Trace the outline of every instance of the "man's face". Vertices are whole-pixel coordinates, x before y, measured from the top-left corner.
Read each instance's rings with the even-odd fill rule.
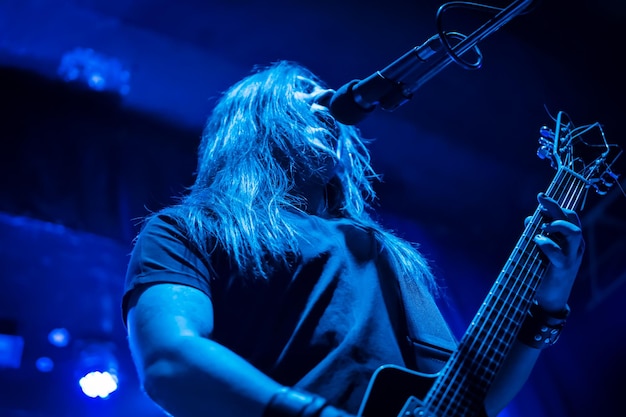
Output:
[[[308,81],[312,87],[311,92],[297,92],[295,97],[309,103],[311,108],[312,112],[323,112],[325,116],[319,116],[324,118],[326,124],[328,129],[334,132],[333,136],[337,139],[334,149],[330,149],[336,156],[338,161],[341,161],[344,156],[345,150],[345,145],[344,141],[333,119],[331,127],[328,114],[328,106],[331,98],[335,92],[333,89],[325,89],[316,84],[312,81],[303,79],[303,81]],[[310,142],[315,146],[327,151],[328,147],[313,136]],[[316,129],[323,129],[319,128],[310,127],[311,133]]]

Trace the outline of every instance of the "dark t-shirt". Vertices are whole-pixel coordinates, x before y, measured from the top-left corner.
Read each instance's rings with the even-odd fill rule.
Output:
[[[158,215],[149,221],[138,236],[128,268],[123,305],[123,318],[127,316],[129,293],[141,285],[163,282],[183,284],[197,288],[211,298],[214,309],[214,340],[234,351],[281,384],[298,387],[325,397],[331,403],[352,413],[357,412],[373,372],[381,365],[390,364],[415,368],[423,372],[434,372],[442,363],[435,356],[415,362],[408,348],[404,311],[397,295],[397,286],[373,233],[344,219],[324,219],[313,216],[298,216],[293,220],[306,231],[307,238],[300,241],[300,255],[288,266],[275,265],[272,275],[268,280],[244,278],[236,274],[219,248],[208,257],[198,254],[172,219],[164,215]],[[431,316],[442,321],[432,299],[427,298],[422,308],[432,308]],[[451,339],[442,341],[449,347],[455,343]]]

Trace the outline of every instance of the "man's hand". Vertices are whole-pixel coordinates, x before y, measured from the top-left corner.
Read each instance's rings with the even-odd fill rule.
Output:
[[[538,198],[542,213],[547,221],[542,227],[543,233],[534,238],[535,242],[550,262],[547,273],[538,290],[536,299],[540,306],[547,311],[554,312],[563,310],[566,305],[582,260],[585,246],[579,218],[576,212],[562,208],[554,199],[547,197],[544,193],[539,193]]]

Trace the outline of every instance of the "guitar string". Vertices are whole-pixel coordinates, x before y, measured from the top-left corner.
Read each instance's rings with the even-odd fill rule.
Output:
[[[500,309],[493,308],[489,313],[483,315],[483,321],[486,325],[478,326],[478,333],[484,335],[493,335],[502,334],[498,339],[482,338],[475,339],[473,349],[486,349],[485,345],[489,343],[489,349],[498,353],[494,367],[490,368],[490,372],[487,376],[493,379],[507,352],[499,349],[500,346],[510,347],[512,339],[517,333],[510,330],[516,330],[523,318],[523,312],[528,309],[519,308],[515,298],[520,299],[528,306],[532,302],[531,297],[535,290],[541,274],[545,267],[542,263],[532,238],[538,230],[538,221],[542,217],[539,212],[534,221],[520,241],[519,251],[511,258],[508,267],[504,269],[503,279],[497,283],[497,289],[500,294],[494,293],[491,298],[499,299]],[[557,194],[562,191],[566,196],[570,194],[573,182],[568,186],[562,188],[565,189],[553,194],[552,190],[547,191],[558,199],[562,199]],[[469,371],[478,371],[477,367],[481,363],[474,363]],[[477,388],[486,389],[490,379]],[[517,279],[511,280],[511,275],[520,277]],[[494,342],[500,345],[494,349]],[[564,184],[560,180],[554,184]],[[493,363],[494,358],[487,358]],[[460,403],[456,400],[452,405]],[[493,302],[490,306],[497,306]],[[495,326],[499,332],[494,331]],[[479,345],[475,347],[477,340]]]
[[[478,316],[477,320],[472,323],[474,327],[473,331],[479,333],[483,331],[478,324],[484,317],[488,317],[484,308],[482,308]],[[503,280],[496,281],[496,290],[492,291],[487,301],[487,303],[493,298],[501,292],[502,288],[506,287],[502,281]],[[460,401],[456,400],[446,404],[446,415],[449,413],[450,406],[454,406],[458,407],[459,402]],[[446,393],[452,390],[451,384],[447,383],[445,393]],[[457,368],[454,376],[458,379],[458,375],[462,370],[461,368]],[[469,340],[476,341],[480,341],[483,345],[485,341],[482,339],[475,338]],[[505,266],[504,271],[510,270],[510,260],[507,266]],[[470,346],[471,349],[475,349],[475,346]],[[512,293],[508,293],[509,297]],[[445,397],[441,399],[445,401]]]
[[[501,310],[492,309],[492,313],[495,313],[496,317],[486,321],[487,326],[477,326],[473,323],[474,328],[478,330],[479,334],[493,334],[493,326],[503,327],[502,321],[496,318],[499,315],[510,316],[515,303],[511,302],[510,298],[520,292],[520,289],[515,289],[516,285],[526,289],[525,301],[529,307],[531,300],[529,296],[536,290],[532,285],[532,277],[538,278],[543,266],[539,258],[538,253],[534,254],[532,253],[536,248],[534,245],[529,256],[522,256],[517,259],[510,257],[501,274],[502,278],[508,278],[508,280],[502,279],[497,280],[494,286],[499,288],[490,293],[489,298],[497,298],[496,293],[508,290],[505,300],[500,300],[501,304],[510,308],[499,309]],[[543,217],[538,208],[529,225],[520,239],[520,242],[524,242],[521,247],[516,248],[522,250],[522,255],[528,251],[528,247],[533,243],[531,236],[535,235],[539,229],[540,225],[538,221]],[[569,177],[571,182],[564,192],[565,198],[560,197],[549,188],[547,194],[558,200],[563,200],[562,203],[567,207],[573,208],[572,201],[567,201],[569,195],[573,201],[577,200],[576,193],[571,191],[574,186],[575,178]],[[525,260],[521,268],[524,273],[522,279],[512,280],[507,276],[506,271],[511,269],[511,265],[517,263],[519,269],[519,259]],[[489,339],[481,339],[477,348],[475,341],[480,340],[475,338],[473,344],[469,346],[473,349],[484,349]],[[451,384],[446,384],[446,389],[440,394],[445,394],[452,389]],[[443,410],[448,411],[451,406],[460,402],[454,400]],[[511,328],[509,323],[509,327],[505,333],[509,333],[508,338],[511,339],[516,335],[510,333]],[[457,378],[462,369],[458,367],[455,372]],[[519,326],[520,320],[513,320],[514,326]],[[506,285],[507,281],[512,281],[514,285],[510,287]],[[491,371],[491,377],[495,376],[497,369]],[[551,185],[560,185],[561,181],[556,181]],[[529,276],[531,277],[531,285],[526,282]],[[502,357],[497,364],[496,365],[502,364]],[[445,397],[441,397],[439,401],[445,401]],[[489,309],[483,308],[483,313]],[[517,308],[517,313],[523,311]],[[510,340],[505,345],[511,345]],[[558,173],[565,173],[562,169]],[[502,345],[502,340],[498,342]],[[478,363],[474,363],[475,368]],[[527,266],[530,262],[531,267]],[[490,314],[486,315],[489,319]],[[511,271],[515,271],[515,267]],[[503,354],[507,352],[500,352]]]
[[[450,398],[449,392],[456,388],[449,382],[442,381],[444,384],[445,389],[441,394],[445,396],[439,398],[439,402],[443,401],[446,408],[443,410],[449,411],[450,406],[454,405],[458,406],[459,402],[458,399],[449,403],[445,403],[446,398]],[[476,332],[480,333],[482,330],[478,323],[486,316],[485,311],[484,304],[477,316],[477,320],[472,322],[473,329],[470,330]],[[501,288],[497,288],[498,285],[502,284],[502,280],[498,280],[495,285],[497,290],[490,292],[488,299],[488,301],[500,292]],[[455,368],[453,373],[449,374],[452,378],[458,380],[460,371],[469,371],[460,367]],[[510,269],[511,260],[509,259],[503,271]],[[459,348],[464,348],[468,345],[463,340]],[[480,339],[475,338],[469,340],[477,341]],[[441,409],[442,405],[436,405],[437,408]],[[475,346],[470,345],[469,348],[475,349]],[[484,344],[484,340],[481,340],[481,344]]]

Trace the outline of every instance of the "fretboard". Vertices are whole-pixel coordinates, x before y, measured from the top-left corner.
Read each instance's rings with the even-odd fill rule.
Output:
[[[540,207],[537,208],[476,315],[471,322],[458,347],[440,374],[424,400],[424,404],[429,413],[437,417],[478,416],[488,390],[512,345],[534,298],[536,291],[547,268],[547,261],[533,241],[534,236],[541,233],[541,226],[545,221]],[[587,188],[587,183],[578,175],[568,169],[559,169],[546,194],[560,203],[565,209],[577,209]]]

